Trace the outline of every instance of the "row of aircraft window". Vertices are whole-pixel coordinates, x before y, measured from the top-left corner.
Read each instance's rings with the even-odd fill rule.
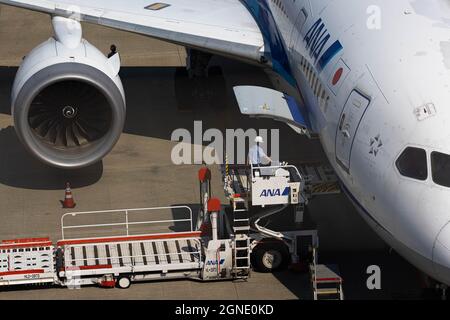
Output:
[[[397,168],[402,175],[413,179],[425,181],[428,177],[427,155],[425,150],[420,148],[408,147],[400,156],[396,163]],[[432,152],[431,157],[432,177],[434,182],[439,185],[447,187],[450,187],[450,155],[445,154],[438,152]],[[330,98],[313,68],[303,56],[301,63],[301,69],[309,83],[310,86],[318,100],[321,108],[326,109]],[[282,12],[287,15],[286,11],[280,0],[271,0],[275,5],[279,7]]]
[[[403,176],[423,181],[427,180],[429,175],[428,170],[427,152],[424,149],[412,147],[407,147],[395,163],[399,171]],[[450,187],[450,155],[439,152],[433,151],[430,156],[431,160],[431,171],[433,182],[441,186]]]
[[[330,97],[327,92],[318,76],[316,74],[312,65],[308,62],[306,58],[302,57],[300,65],[303,73],[308,81],[311,88],[318,100],[319,106],[321,109],[326,110],[330,99]]]
[[[285,15],[287,16],[287,11],[286,11],[284,6],[281,1],[282,0],[272,0],[272,1],[284,14]]]

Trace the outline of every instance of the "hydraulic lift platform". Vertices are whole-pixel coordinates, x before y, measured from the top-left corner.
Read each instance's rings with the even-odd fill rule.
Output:
[[[191,207],[178,206],[68,213],[61,217],[61,240],[54,245],[48,238],[36,239],[20,239],[4,241],[0,244],[0,286],[39,284],[51,284],[63,287],[76,288],[87,285],[127,288],[134,282],[151,280],[188,279],[207,281],[247,279],[253,269],[263,272],[271,272],[289,266],[294,267],[302,265],[311,271],[312,288],[315,299],[330,293],[333,287],[338,288],[339,294],[335,298],[342,299],[342,280],[338,273],[323,276],[328,267],[317,264],[318,235],[316,229],[307,227],[285,231],[272,230],[260,222],[269,217],[275,218],[284,208],[293,207],[301,218],[308,199],[305,190],[305,181],[296,167],[284,165],[272,167],[229,167],[225,178],[225,190],[231,205],[224,210],[219,200],[211,197],[211,171],[205,167],[199,171],[200,193],[200,208],[195,221]],[[147,232],[167,223],[173,232]],[[159,210],[169,210],[173,218],[163,218]],[[119,228],[120,233],[111,235],[114,228]],[[324,281],[330,286],[326,291],[323,285]],[[183,232],[179,229],[182,223],[185,227]]]
[[[313,165],[303,165],[300,170],[295,166],[284,164],[272,166],[232,165],[225,164],[223,168],[224,189],[232,210],[232,220],[247,232],[250,239],[252,254],[252,265],[260,271],[267,272],[275,270],[289,261],[293,265],[305,266],[305,262],[310,271],[313,296],[315,300],[324,299],[344,299],[342,284],[344,280],[340,277],[338,267],[334,265],[328,265],[318,264],[318,253],[319,241],[316,227],[305,221],[305,208],[312,197],[325,194],[334,194],[340,192],[334,172],[323,166]],[[293,230],[282,231],[274,230],[262,225],[262,221],[270,217],[273,219],[287,208],[292,208],[295,215],[295,221],[301,226]]]

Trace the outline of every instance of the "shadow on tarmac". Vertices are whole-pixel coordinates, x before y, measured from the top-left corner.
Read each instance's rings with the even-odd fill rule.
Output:
[[[124,133],[161,139],[170,140],[173,131],[178,128],[185,128],[193,134],[193,122],[203,120],[203,131],[213,127],[220,130],[241,128],[245,130],[251,128],[280,129],[280,159],[290,162],[315,161],[325,158],[319,142],[299,136],[284,124],[265,119],[250,119],[240,114],[232,89],[234,85],[257,85],[271,87],[270,81],[263,71],[258,68],[222,59],[215,58],[215,63],[219,63],[226,77],[217,68],[211,78],[190,80],[182,69],[172,68],[122,68],[121,75],[127,97],[127,116]],[[339,263],[345,281],[344,290],[348,298],[363,299],[400,299],[406,296],[412,299],[417,289],[417,273],[413,267],[396,255],[389,254],[380,240],[368,226],[362,223],[360,218],[347,200],[342,197],[337,208],[334,201],[318,201],[321,214],[316,215],[321,239],[321,246],[327,253],[321,252],[321,262]],[[61,170],[46,166],[28,154],[18,139],[13,127],[8,127],[0,131],[0,183],[14,187],[28,189],[59,190],[70,180],[73,187],[77,188],[94,184],[102,178],[103,166],[101,162],[88,168],[72,171]],[[0,68],[0,113],[10,114],[10,92],[16,70],[15,68]],[[300,298],[309,299],[304,291],[306,278],[301,274],[295,282],[287,271],[274,274],[279,281]],[[383,291],[369,292],[365,286],[367,278],[366,267],[373,264],[380,265],[383,269]],[[186,223],[174,225],[173,231],[186,230]],[[355,253],[354,248],[365,250],[364,253]],[[180,217],[178,213],[173,212],[174,219]],[[194,209],[194,222],[197,209]]]
[[[44,164],[29,154],[20,142],[13,127],[10,127],[0,130],[0,183],[17,188],[41,190],[62,190],[65,186],[66,182],[70,181],[72,187],[78,188],[94,184],[102,178],[103,170],[102,162],[97,163],[89,167],[71,171],[51,167]]]
[[[171,136],[175,129],[182,128],[188,130],[194,138],[194,121],[202,121],[203,132],[211,128],[220,130],[223,134],[228,129],[265,129],[270,130],[279,129],[280,139],[280,159],[291,162],[300,158],[304,161],[311,161],[319,159],[326,159],[319,141],[300,136],[285,124],[268,119],[258,119],[250,118],[241,114],[236,100],[234,96],[233,87],[237,85],[254,85],[272,87],[270,81],[265,73],[258,68],[216,57],[213,61],[209,77],[205,79],[189,79],[184,68],[122,68],[121,75],[127,97],[127,118],[124,130],[125,133],[162,139],[171,141]],[[303,152],[296,147],[301,145],[308,152]],[[203,142],[204,146],[211,142]]]
[[[181,128],[188,130],[194,138],[194,121],[202,121],[203,132],[213,127],[225,133],[226,129],[280,129],[281,142],[280,158],[288,162],[299,157],[298,149],[291,146],[301,144],[308,152],[301,155],[306,159],[317,159],[317,156],[324,157],[320,144],[299,136],[284,124],[267,119],[251,119],[241,115],[233,92],[233,85],[255,85],[270,86],[270,81],[263,71],[258,68],[235,62],[222,58],[214,58],[209,77],[205,79],[189,79],[185,68],[129,67],[122,68],[121,75],[127,97],[127,117],[123,133],[169,140],[174,130]],[[0,183],[19,188],[46,190],[61,189],[68,180],[76,187],[88,186],[95,183],[102,177],[103,169],[102,163],[98,163],[88,168],[71,171],[59,170],[40,163],[29,154],[19,141],[13,127],[8,127],[0,131]],[[17,68],[0,68],[0,113],[10,114],[10,92]],[[228,70],[229,76],[225,77],[222,69]],[[202,143],[207,146],[210,141]]]
[[[7,67],[1,67],[0,70],[0,113],[9,115],[11,112],[10,96],[15,75],[17,71],[17,68]]]
[[[386,250],[354,251],[320,251],[321,263],[338,264],[341,275],[344,280],[343,287],[344,296],[346,300],[404,300],[433,299],[437,297],[426,297],[426,291],[422,289],[421,276],[420,272],[401,257],[393,251]],[[275,272],[274,276],[287,288],[300,299],[312,299],[311,290],[304,290],[311,287],[308,273],[296,274],[296,281],[292,281],[292,271],[284,271],[282,272]],[[367,286],[367,281],[370,275],[367,272],[367,267],[374,265],[380,266],[381,272],[381,290],[369,290]]]

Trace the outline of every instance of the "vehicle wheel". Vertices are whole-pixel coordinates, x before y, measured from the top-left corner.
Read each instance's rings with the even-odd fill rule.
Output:
[[[260,272],[267,273],[285,269],[288,265],[289,255],[287,249],[282,244],[272,243],[262,243],[257,246],[254,250],[251,257],[252,259],[252,264],[255,270]]]
[[[117,282],[117,286],[121,289],[128,289],[131,285],[131,281],[129,277],[123,276],[125,277],[120,277]]]

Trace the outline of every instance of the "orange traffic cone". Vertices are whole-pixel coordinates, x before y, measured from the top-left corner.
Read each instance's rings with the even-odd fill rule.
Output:
[[[65,197],[63,203],[62,201],[63,207],[63,208],[68,209],[70,209],[75,208],[76,204],[74,201],[70,185],[69,183],[66,184]]]

